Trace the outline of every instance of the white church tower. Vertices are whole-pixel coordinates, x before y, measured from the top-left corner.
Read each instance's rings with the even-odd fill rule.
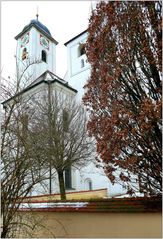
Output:
[[[38,14],[36,20],[31,20],[29,24],[24,27],[23,30],[14,38],[17,40],[16,59],[18,77],[20,77],[25,68],[30,64],[31,64],[26,71],[25,76],[23,79],[23,83],[26,85],[30,84],[33,80],[37,78],[43,73],[47,70],[55,74],[56,70],[56,46],[58,43],[52,36],[48,28],[39,21],[38,20]],[[40,63],[32,64],[34,62],[38,62]],[[26,82],[28,79],[28,83]]]
[[[78,93],[77,97],[78,97],[79,100],[81,100],[83,95],[84,95],[84,91],[83,87],[85,84],[89,76],[90,72],[90,65],[87,60],[87,58],[85,52],[85,44],[87,39],[88,33],[86,29],[85,31],[84,31],[68,41],[64,44],[67,48],[67,63],[68,67],[67,72],[65,79],[65,80],[69,82],[70,85],[76,89],[77,89]]]

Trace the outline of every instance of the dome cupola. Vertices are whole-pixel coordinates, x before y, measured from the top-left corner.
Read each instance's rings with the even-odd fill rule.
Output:
[[[58,43],[52,36],[48,28],[43,24],[39,21],[38,22],[38,18],[36,19],[31,20],[29,24],[24,27],[23,30],[14,38],[17,40],[23,35],[33,27],[37,29],[40,33],[44,34],[48,39],[52,41],[57,45]]]
[[[42,31],[43,31],[50,36],[51,36],[51,34],[47,27],[41,23],[41,22],[36,19],[34,19],[30,21],[30,23],[23,28],[23,31],[27,31],[25,30],[28,29],[32,26],[36,26],[37,27]]]

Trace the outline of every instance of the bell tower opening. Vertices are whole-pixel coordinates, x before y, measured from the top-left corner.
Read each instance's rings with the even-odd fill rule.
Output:
[[[81,44],[81,42],[78,47],[78,57],[79,57],[85,54],[86,53],[85,50],[85,44]]]
[[[22,60],[28,59],[27,58],[27,53],[28,55],[27,48],[25,47],[22,52]]]
[[[46,63],[47,63],[47,54],[45,50],[42,50],[41,55],[41,60]]]

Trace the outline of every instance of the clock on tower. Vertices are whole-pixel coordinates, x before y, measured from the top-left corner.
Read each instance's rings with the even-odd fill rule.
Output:
[[[22,36],[21,39],[21,47],[25,46],[29,41],[29,32],[28,32]]]
[[[49,40],[47,40],[44,36],[40,34],[40,44],[45,48],[48,50],[49,50]]]

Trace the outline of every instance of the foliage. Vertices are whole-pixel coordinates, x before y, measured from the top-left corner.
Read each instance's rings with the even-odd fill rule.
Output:
[[[88,129],[91,135],[95,137],[97,144],[97,151],[104,163],[105,172],[113,184],[116,180],[123,182],[130,192],[134,190],[131,184],[134,174],[136,176],[140,191],[152,194],[160,192],[162,187],[161,176],[161,70],[161,46],[162,42],[161,13],[162,6],[161,1],[110,1],[108,2],[100,2],[92,13],[89,24],[86,49],[88,60],[91,65],[91,75],[89,81],[85,86],[86,92],[83,100],[89,111],[90,116],[88,124]]]

